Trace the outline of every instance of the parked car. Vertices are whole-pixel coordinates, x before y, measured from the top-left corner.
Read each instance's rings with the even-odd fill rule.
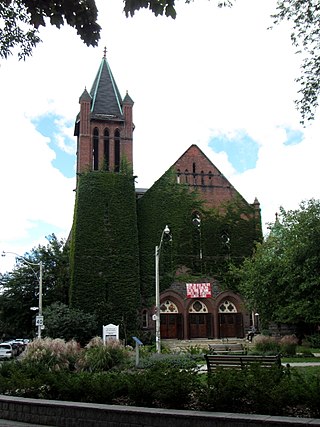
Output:
[[[15,339],[11,341],[8,342],[15,347],[17,351],[17,355],[20,355],[25,349],[27,345],[24,339]]]
[[[9,343],[0,343],[0,359],[11,359],[14,355],[14,351],[11,344]]]

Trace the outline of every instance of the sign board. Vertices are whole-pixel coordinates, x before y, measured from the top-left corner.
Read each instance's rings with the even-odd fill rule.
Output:
[[[209,283],[188,283],[186,284],[187,298],[209,298],[212,296],[211,289],[211,284]]]
[[[135,341],[137,345],[143,345],[143,344],[140,339],[134,336],[132,337],[134,341]]]
[[[36,326],[43,326],[43,316],[36,316]]]
[[[119,325],[109,324],[107,325],[103,325],[103,339],[104,343],[110,339],[114,339],[119,340]]]

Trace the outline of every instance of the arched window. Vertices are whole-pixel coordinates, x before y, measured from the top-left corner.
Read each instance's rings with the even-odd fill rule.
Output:
[[[185,181],[187,185],[188,183],[188,169],[185,169]]]
[[[142,312],[142,327],[144,328],[148,328],[149,322],[148,310],[144,309]]]
[[[189,310],[189,313],[208,313],[208,310],[206,305],[202,302],[198,300],[197,300],[190,306]]]
[[[204,172],[202,169],[201,174],[201,184],[202,186],[205,185],[204,176]]]
[[[104,169],[108,171],[109,170],[109,166],[110,158],[109,159],[110,153],[110,142],[109,131],[110,130],[106,129],[104,131]]]
[[[94,128],[93,133],[93,170],[98,170],[99,168],[99,132],[98,128]]]
[[[225,300],[221,305],[220,303],[219,309],[219,313],[237,313],[237,310],[234,304],[228,300]]]
[[[179,313],[178,308],[175,303],[174,304],[171,300],[167,300],[161,304],[160,308],[160,312],[163,313]]]
[[[114,134],[114,170],[115,172],[119,172],[120,170],[120,131],[117,129]]]
[[[197,179],[196,168],[196,164],[197,163],[193,162],[193,167],[192,165],[193,173],[193,184],[196,185],[197,183]]]
[[[210,170],[208,174],[209,183],[210,187],[212,184],[212,173]]]
[[[180,178],[181,172],[180,174],[180,169],[178,169],[177,172],[177,183],[180,184]]]

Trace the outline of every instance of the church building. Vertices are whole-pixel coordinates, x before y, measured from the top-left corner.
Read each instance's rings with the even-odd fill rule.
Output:
[[[241,297],[226,281],[229,264],[240,264],[244,258],[251,255],[256,242],[262,240],[260,204],[256,198],[250,205],[197,145],[193,144],[177,159],[149,189],[140,189],[135,186],[133,154],[133,101],[128,93],[122,99],[105,54],[89,93],[85,88],[79,100],[80,110],[74,127],[77,140],[77,188],[71,244],[71,276],[70,305],[95,313],[101,324],[119,323],[123,339],[133,331],[152,335],[155,331],[156,307],[155,283],[158,275],[159,283],[160,330],[162,339],[194,339],[235,337],[242,338],[254,321],[249,314]],[[155,255],[155,248],[160,243],[161,252]],[[160,262],[156,271],[157,258]]]

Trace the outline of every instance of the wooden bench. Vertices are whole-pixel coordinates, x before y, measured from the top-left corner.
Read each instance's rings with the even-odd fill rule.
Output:
[[[245,354],[248,352],[245,348],[242,343],[227,343],[225,344],[209,344],[209,350],[211,354],[229,354],[233,353],[240,354]]]
[[[264,368],[270,368],[274,366],[281,367],[281,360],[279,355],[271,356],[240,355],[220,355],[206,354],[204,356],[206,360],[208,373],[209,373],[218,368],[237,369],[241,369],[250,366],[254,365],[258,365]]]

